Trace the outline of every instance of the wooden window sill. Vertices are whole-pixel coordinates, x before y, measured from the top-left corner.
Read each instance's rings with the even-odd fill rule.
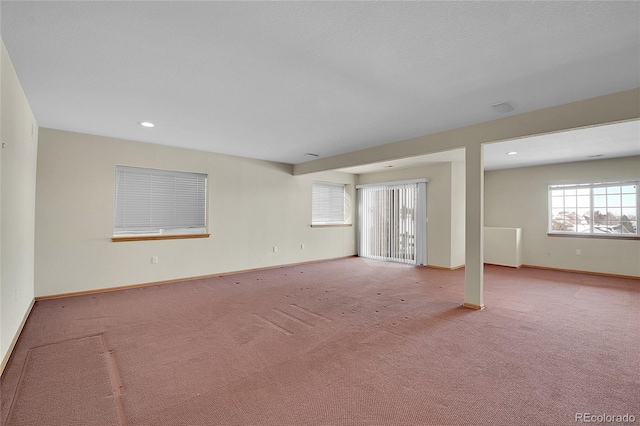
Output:
[[[115,236],[111,238],[112,242],[122,242],[141,241],[158,240],[181,239],[205,238],[209,238],[210,234],[162,234],[160,235],[151,235],[129,236]]]
[[[350,227],[353,225],[351,224],[312,224],[311,227],[313,228],[317,228],[336,227]]]

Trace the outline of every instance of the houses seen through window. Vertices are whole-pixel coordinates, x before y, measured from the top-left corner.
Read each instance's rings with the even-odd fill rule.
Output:
[[[638,180],[633,181],[553,185],[549,185],[549,234],[578,234],[612,236],[638,236]]]

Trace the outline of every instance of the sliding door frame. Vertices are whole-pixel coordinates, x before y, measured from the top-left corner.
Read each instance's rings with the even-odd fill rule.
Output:
[[[364,231],[363,227],[368,222],[364,220],[363,201],[363,193],[362,189],[374,187],[391,187],[401,185],[408,185],[415,184],[417,191],[415,225],[414,236],[415,252],[415,258],[413,264],[418,265],[427,265],[427,187],[428,179],[415,179],[413,180],[408,180],[357,185],[358,193],[358,209],[359,213],[358,224],[358,254],[362,256],[366,251],[364,247]]]

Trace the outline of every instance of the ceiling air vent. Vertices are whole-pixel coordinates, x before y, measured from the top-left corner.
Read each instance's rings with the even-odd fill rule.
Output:
[[[497,112],[502,113],[506,113],[510,112],[514,110],[513,106],[507,102],[503,102],[492,105],[492,108]]]

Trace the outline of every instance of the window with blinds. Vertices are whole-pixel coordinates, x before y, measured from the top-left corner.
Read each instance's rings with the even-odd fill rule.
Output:
[[[206,210],[207,174],[122,166],[117,165],[115,172],[115,204],[113,236],[134,235],[159,235],[202,234],[206,233]]]
[[[312,184],[312,225],[339,225],[348,223],[348,212],[346,206],[346,202],[345,184],[314,181]]]

